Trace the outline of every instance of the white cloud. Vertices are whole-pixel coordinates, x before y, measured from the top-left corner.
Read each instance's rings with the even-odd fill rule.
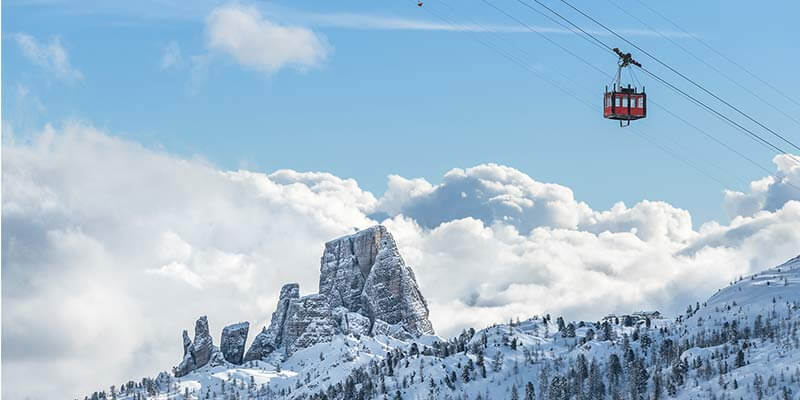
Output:
[[[69,57],[66,48],[63,46],[59,37],[53,37],[49,43],[42,43],[32,36],[24,33],[13,34],[14,38],[26,57],[32,62],[52,74],[58,79],[68,83],[78,81],[83,79],[82,73],[70,64]]]
[[[22,398],[25,392],[44,398],[75,397],[126,379],[168,369],[175,361],[180,330],[191,326],[197,315],[208,314],[214,331],[233,320],[263,321],[271,314],[281,284],[290,281],[300,282],[303,292],[317,291],[319,259],[325,241],[373,223],[355,208],[343,205],[351,198],[364,198],[363,191],[349,196],[299,183],[276,184],[268,175],[242,171],[223,172],[199,161],[184,160],[108,136],[92,128],[76,123],[57,129],[48,127],[30,144],[4,144],[3,151],[3,315],[3,397]],[[94,365],[91,376],[76,376],[77,365]],[[40,371],[34,375],[28,367],[35,364]]]
[[[206,20],[207,44],[210,49],[231,55],[240,64],[267,74],[271,74],[284,67],[293,67],[301,71],[321,65],[326,60],[331,49],[325,38],[306,28],[278,24],[263,17],[256,7],[237,5],[226,5],[214,9]]]
[[[384,222],[396,238],[403,256],[414,269],[430,306],[436,331],[447,336],[466,326],[480,327],[489,323],[540,313],[595,319],[608,312],[654,307],[669,313],[682,310],[687,303],[705,298],[736,276],[769,267],[797,254],[800,241],[800,202],[794,201],[734,218],[730,224],[708,223],[693,231],[689,213],[662,202],[649,201],[597,211],[576,200],[568,187],[538,182],[514,168],[490,164],[448,172],[441,185],[395,176],[389,178],[389,191],[378,200],[355,182],[328,173],[281,170],[268,174],[245,171],[223,171],[200,161],[184,159],[115,138],[83,124],[68,124],[60,128],[48,127],[30,143],[5,143],[2,149],[3,277],[3,397],[20,398],[29,393],[35,398],[79,397],[94,390],[168,369],[181,358],[180,331],[191,327],[196,317],[207,313],[216,341],[223,325],[248,319],[259,329],[273,310],[281,284],[299,281],[303,294],[317,291],[319,260],[325,241],[377,222],[367,217],[381,211],[394,215]]]
[[[590,216],[591,211],[587,204],[575,200],[570,189],[560,185],[537,182],[518,170],[494,164],[486,164],[464,170],[456,168],[445,174],[443,183],[434,187],[422,179],[410,181],[397,177],[390,178],[388,194],[381,200],[378,210],[392,215],[401,213],[414,219],[426,228],[433,228],[444,222],[459,218],[472,217],[480,220],[489,225],[498,220],[512,225],[524,233],[538,226],[544,225],[556,227],[573,228]]]
[[[750,193],[745,193],[734,191],[725,191],[725,207],[728,213],[732,217],[741,215],[746,216],[751,216],[763,210],[774,211],[780,208],[789,200],[800,200],[800,162],[796,156],[780,154],[774,157],[772,161],[777,167],[777,174],[752,182],[750,186]]]
[[[182,62],[182,56],[181,49],[178,43],[173,40],[166,45],[162,51],[162,55],[160,63],[160,68],[163,70],[179,67]]]

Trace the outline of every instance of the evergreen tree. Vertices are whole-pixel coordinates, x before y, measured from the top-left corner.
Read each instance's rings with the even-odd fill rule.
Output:
[[[574,338],[576,335],[575,330],[575,326],[573,323],[569,323],[566,327],[564,331],[564,335],[565,337]]]
[[[525,400],[535,400],[535,390],[534,386],[532,382],[528,381],[525,387]]]
[[[609,341],[613,339],[613,335],[612,331],[611,326],[608,321],[604,321],[602,325],[603,333],[602,341]]]
[[[498,351],[495,355],[492,366],[494,372],[500,372],[502,369],[504,362],[504,357],[502,352]]]
[[[563,331],[565,327],[565,323],[562,317],[560,315],[557,319],[557,323],[558,329],[559,332]]]
[[[470,371],[468,367],[468,366],[465,365],[462,370],[461,376],[463,382],[468,383],[470,380]]]
[[[735,367],[738,368],[743,367],[745,364],[745,357],[744,353],[740,348],[737,353],[735,363]]]
[[[611,385],[615,386],[619,383],[620,379],[619,379],[622,372],[622,366],[619,358],[616,354],[612,353],[609,357],[608,367],[608,371],[609,381]]]
[[[559,376],[555,376],[552,380],[548,389],[547,400],[569,400],[568,382],[566,378]]]

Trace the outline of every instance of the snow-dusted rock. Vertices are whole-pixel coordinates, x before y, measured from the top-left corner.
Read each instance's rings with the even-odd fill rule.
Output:
[[[413,271],[405,263],[391,234],[382,226],[378,225],[326,243],[321,261],[319,293],[300,297],[298,283],[290,283],[283,286],[269,325],[258,334],[245,354],[244,349],[249,329],[249,323],[240,323],[226,327],[223,331],[219,350],[213,346],[206,317],[201,317],[196,324],[194,341],[190,340],[186,331],[183,338],[184,358],[176,370],[176,376],[182,376],[208,364],[217,365],[225,361],[239,365],[246,361],[264,360],[279,348],[286,357],[299,350],[330,341],[337,334],[348,334],[358,337],[368,335],[384,335],[403,340],[434,333],[428,317],[428,307],[419,289]]]
[[[184,355],[185,357],[189,352],[189,350],[192,344],[191,339],[190,339],[187,331],[183,330],[182,334]]]
[[[385,228],[379,226],[366,229],[351,235],[342,237],[326,243],[321,262],[319,286],[319,293],[325,295],[330,301],[332,307],[342,306],[353,312],[363,312],[363,306],[361,296],[366,278],[375,260],[381,238],[386,232]]]
[[[390,324],[400,324],[412,335],[434,334],[433,328],[431,323],[428,319],[429,312],[427,304],[420,291],[413,272],[405,263],[400,255],[393,237],[384,227],[375,261],[366,280],[362,296],[363,303],[370,317],[374,320],[383,320]]]
[[[206,365],[217,350],[213,345],[213,340],[209,332],[207,317],[203,316],[196,321],[194,341],[189,340],[187,331],[183,331],[183,338],[184,356],[181,362],[175,369],[175,375],[179,377],[187,374],[198,368]]]
[[[208,363],[214,351],[213,340],[210,334],[207,318],[206,316],[202,316],[196,321],[195,330],[195,335],[193,343],[190,349],[190,353],[197,368],[201,367]]]
[[[179,365],[174,368],[174,376],[179,377],[184,376],[196,369],[193,358],[192,359],[191,353],[186,353],[183,358]]]
[[[315,344],[330,341],[336,332],[336,326],[333,319],[328,299],[323,294],[311,294],[291,301],[287,310],[282,332],[282,344],[288,356],[298,349],[309,347]]]
[[[299,284],[295,283],[288,283],[283,286],[281,290],[278,303],[275,311],[272,315],[270,325],[266,332],[269,342],[271,342],[274,348],[279,347],[283,341],[283,329],[289,307],[292,300],[299,298]]]
[[[220,348],[225,360],[231,363],[239,365],[243,362],[243,357],[245,349],[245,345],[249,330],[249,322],[242,322],[227,326],[223,329],[220,344]]]
[[[428,317],[429,311],[426,303],[419,290],[413,271],[405,263],[400,255],[392,235],[383,226],[378,225],[326,243],[321,262],[319,292],[329,299],[331,307],[344,307],[351,311],[365,316],[372,320],[380,319],[392,324],[401,324],[412,335],[433,334],[433,329]]]
[[[384,321],[380,320],[375,320],[372,326],[371,334],[372,336],[383,335],[390,336],[393,330],[391,325]]]
[[[391,337],[402,340],[408,340],[413,339],[414,335],[408,332],[402,325],[398,324],[390,324],[380,319],[376,319],[372,325],[371,336],[383,335]]]
[[[350,312],[344,307],[337,307],[333,312],[333,317],[337,324],[341,333],[347,335],[348,333],[357,337],[370,334],[371,322],[369,318],[358,313]]]
[[[264,327],[260,333],[255,337],[243,360],[244,362],[263,359],[274,351],[275,347],[271,337],[267,332],[266,326]]]

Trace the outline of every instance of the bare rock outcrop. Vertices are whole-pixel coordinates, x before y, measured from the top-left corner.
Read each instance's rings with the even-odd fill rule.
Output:
[[[400,255],[395,242],[390,233],[386,232],[381,238],[379,250],[376,256],[375,261],[366,280],[361,299],[368,314],[373,320],[381,320],[391,324],[401,325],[410,334],[416,336],[434,333],[432,325],[428,318],[429,312],[426,302],[420,291],[413,271],[405,263]]]
[[[429,311],[425,300],[420,291],[413,272],[402,258],[393,237],[384,226],[378,225],[326,243],[321,262],[319,291],[328,297],[332,307],[341,306],[367,317],[374,323],[379,319],[391,325],[399,324],[410,334],[414,336],[434,333],[432,325],[428,319]]]
[[[213,361],[212,364],[216,364],[220,363],[221,355],[218,355],[219,351],[214,347],[212,337],[211,337],[206,316],[202,316],[196,321],[195,328],[195,335],[193,341],[189,340],[188,334],[184,329],[183,338],[184,356],[180,364],[174,370],[176,376],[183,376]]]
[[[236,324],[230,325],[223,328],[220,344],[220,350],[222,353],[225,360],[233,364],[239,365],[242,364],[245,349],[245,345],[249,330],[249,322],[241,322]]]
[[[182,334],[183,338],[183,344],[184,356],[186,356],[189,352],[190,346],[191,348],[192,343],[191,339],[190,339],[187,331],[183,330]]]
[[[193,343],[190,349],[190,352],[197,368],[204,366],[211,358],[213,351],[214,353],[213,339],[210,333],[207,318],[206,316],[202,316],[196,321],[195,328],[195,335]]]
[[[366,336],[370,335],[371,323],[370,319],[367,317],[358,313],[350,312],[345,307],[338,307],[333,310],[333,317],[341,333],[347,335],[349,334],[357,337],[366,335]]]
[[[275,348],[280,347],[283,342],[284,325],[287,317],[290,305],[293,300],[299,299],[299,284],[295,283],[284,284],[281,290],[276,310],[272,315],[270,325],[266,332]]]
[[[419,289],[414,273],[402,258],[392,235],[381,224],[328,242],[321,258],[319,293],[300,297],[298,283],[289,283],[282,287],[276,309],[272,314],[270,324],[257,335],[245,354],[244,349],[250,324],[242,323],[229,326],[223,330],[220,351],[213,346],[206,317],[201,317],[196,324],[194,342],[183,331],[184,359],[176,369],[176,375],[181,376],[205,365],[228,362],[235,364],[256,360],[266,360],[272,355],[289,356],[298,350],[332,340],[335,334],[360,335],[385,335],[403,339],[434,333],[427,304]]]
[[[336,333],[336,326],[333,320],[328,299],[323,294],[311,294],[291,301],[288,309],[286,319],[283,327],[282,344],[288,356],[298,349],[306,348],[318,343],[330,341]]]
[[[355,234],[339,238],[326,243],[321,262],[319,286],[319,293],[325,295],[329,300],[332,307],[342,306],[353,312],[363,312],[363,305],[361,296],[368,275],[377,255],[381,238],[385,232],[385,228],[379,226],[360,231]]]
[[[262,360],[275,350],[275,345],[272,341],[272,337],[267,332],[266,326],[264,327],[260,333],[256,335],[250,347],[244,357],[243,362],[246,362],[256,360]]]

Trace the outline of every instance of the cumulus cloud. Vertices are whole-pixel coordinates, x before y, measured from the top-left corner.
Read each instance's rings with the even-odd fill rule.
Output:
[[[39,41],[32,36],[24,33],[18,33],[13,36],[23,53],[31,62],[47,71],[58,79],[68,83],[72,83],[83,79],[82,73],[71,65],[68,54],[59,37],[53,37],[48,44]]]
[[[660,239],[677,241],[689,239],[693,234],[690,214],[686,211],[678,209],[665,202],[643,201],[630,208],[620,201],[607,211],[594,211],[586,203],[575,200],[572,190],[559,184],[538,182],[520,171],[510,167],[493,164],[486,164],[466,169],[456,168],[446,173],[441,184],[434,186],[422,178],[408,179],[398,176],[390,176],[387,191],[377,204],[375,216],[393,216],[401,214],[407,216],[426,228],[434,228],[445,222],[468,217],[480,220],[485,225],[500,223],[512,226],[525,235],[537,227],[577,229],[598,233],[605,231],[618,232],[631,232],[644,240]]]
[[[587,204],[575,201],[571,190],[565,186],[538,182],[521,172],[509,167],[492,164],[487,164],[465,169],[456,168],[446,173],[442,184],[434,187],[422,179],[408,180],[398,177],[390,178],[388,191],[378,210],[392,215],[399,212],[419,222],[423,227],[432,228],[444,222],[467,217],[477,218],[487,225],[499,220],[512,225],[521,231],[527,232],[537,226],[546,226],[574,228],[591,213]]]
[[[317,291],[319,258],[327,240],[382,221],[396,237],[401,252],[413,269],[431,308],[431,318],[439,334],[450,335],[469,325],[479,328],[490,323],[547,312],[572,318],[596,319],[608,312],[626,312],[642,306],[672,313],[706,297],[735,277],[777,264],[797,254],[800,241],[800,202],[790,200],[734,219],[730,224],[708,223],[694,231],[689,213],[662,202],[643,201],[629,207],[621,203],[608,210],[595,210],[574,198],[571,189],[557,184],[542,183],[513,168],[491,164],[449,171],[440,185],[398,176],[389,177],[389,190],[379,198],[359,187],[358,182],[323,172],[277,171],[267,174],[243,170],[224,171],[201,161],[184,159],[114,137],[84,124],[67,124],[58,128],[48,126],[29,143],[5,143],[2,149],[3,356],[3,397],[76,398],[96,389],[170,368],[181,358],[180,330],[191,327],[196,316],[207,314],[216,340],[224,324],[248,320],[259,330],[274,309],[281,284],[299,281],[303,294]]]
[[[301,27],[281,25],[262,16],[257,8],[240,5],[226,5],[216,8],[211,12],[206,21],[207,45],[210,49],[228,54],[241,64],[264,73],[271,74],[284,67],[293,67],[301,71],[321,65],[327,58],[331,50],[325,38],[309,29]]]
[[[323,184],[275,183],[268,175],[245,171],[222,171],[199,161],[185,160],[114,138],[85,125],[70,124],[58,129],[48,127],[30,144],[4,144],[2,149],[3,299],[3,397],[21,398],[30,393],[36,398],[77,397],[93,389],[169,368],[175,361],[180,329],[191,327],[196,316],[207,314],[217,335],[224,324],[240,319],[262,324],[273,310],[281,284],[290,281],[300,282],[303,292],[316,292],[319,258],[326,240],[374,224],[354,207],[344,205],[352,198],[367,198],[361,191],[348,198]],[[91,374],[79,375],[91,364]],[[348,190],[346,181],[339,191]]]
[[[735,191],[725,191],[725,207],[728,213],[732,217],[741,215],[748,216],[754,215],[762,210],[774,211],[780,208],[789,200],[800,200],[800,162],[798,156],[781,154],[774,157],[772,161],[777,167],[777,175],[766,177],[751,183],[749,194]]]

